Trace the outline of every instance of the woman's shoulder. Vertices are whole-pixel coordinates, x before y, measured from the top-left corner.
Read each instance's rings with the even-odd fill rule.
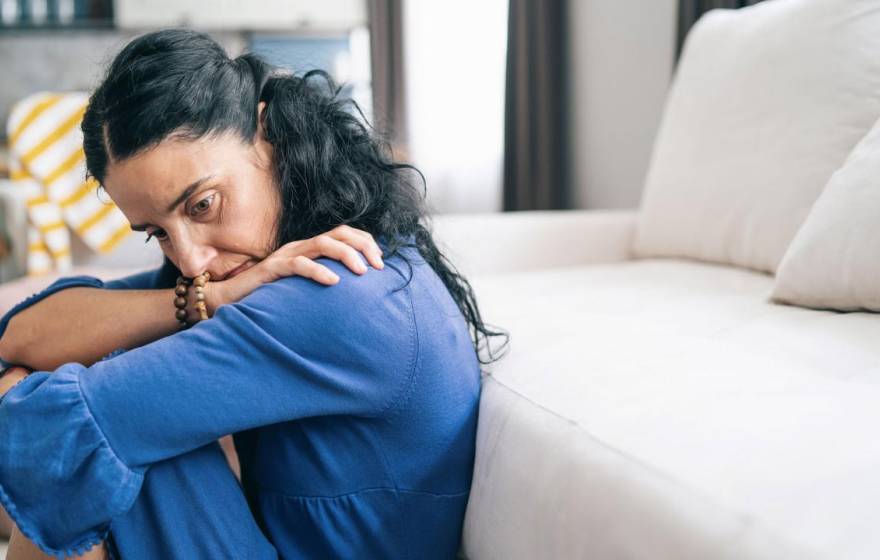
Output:
[[[315,261],[332,270],[339,278],[339,282],[328,286],[307,278],[296,276],[285,277],[261,286],[245,299],[249,301],[271,303],[279,308],[301,308],[305,306],[319,306],[323,309],[339,308],[348,310],[352,313],[374,309],[377,304],[383,301],[392,301],[406,297],[406,287],[408,276],[408,264],[397,257],[387,260],[384,269],[375,269],[367,262],[367,271],[360,275],[353,272],[341,262],[327,258],[319,258]]]
[[[418,267],[418,263],[410,265],[398,255],[385,260],[385,268],[376,270],[367,264],[367,272],[360,275],[353,273],[343,264],[331,259],[321,258],[316,260],[333,271],[341,278],[337,284],[328,286],[300,276],[285,277],[259,287],[240,301],[218,309],[218,316],[227,307],[231,307],[266,330],[277,333],[287,339],[293,338],[343,342],[339,338],[356,336],[362,343],[375,339],[390,342],[409,339],[415,330],[410,282],[418,281],[415,273],[409,274],[409,266]]]
[[[382,257],[385,265],[382,269],[373,268],[365,259],[361,258],[367,269],[365,273],[359,275],[353,272],[343,263],[323,256],[314,260],[333,271],[341,280],[335,285],[327,286],[306,278],[295,276],[285,277],[263,286],[254,291],[252,295],[260,293],[267,298],[279,298],[283,301],[289,301],[288,298],[306,298],[320,301],[325,305],[340,305],[348,307],[374,307],[375,300],[394,299],[406,296],[406,289],[410,283],[421,281],[421,267],[429,267],[417,250],[413,247],[404,246],[391,255]]]
[[[246,338],[265,350],[322,375],[344,372],[357,375],[356,383],[376,383],[389,385],[389,403],[396,387],[404,387],[414,371],[418,349],[418,335],[409,288],[403,287],[404,281],[386,259],[385,269],[370,269],[362,275],[354,274],[336,261],[321,261],[341,277],[337,285],[325,286],[303,277],[286,277],[263,285],[238,302],[221,306],[209,322],[219,319],[218,327],[227,335]]]

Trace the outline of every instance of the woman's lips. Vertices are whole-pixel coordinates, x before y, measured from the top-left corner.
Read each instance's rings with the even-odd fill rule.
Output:
[[[229,279],[249,268],[253,265],[253,260],[248,260],[243,263],[231,271],[225,276],[224,280]]]

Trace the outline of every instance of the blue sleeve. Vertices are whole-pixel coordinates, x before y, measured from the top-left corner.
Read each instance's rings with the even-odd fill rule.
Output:
[[[90,366],[68,363],[53,373],[35,372],[6,394],[0,403],[0,498],[24,534],[49,553],[77,551],[105,537],[110,519],[130,507],[138,493],[143,475],[150,464],[193,450],[226,434],[310,416],[337,414],[379,416],[393,408],[407,392],[416,365],[417,337],[409,288],[400,289],[403,281],[389,266],[358,278],[337,262],[323,260],[342,280],[331,288],[294,276],[264,285],[239,302],[220,307],[213,318],[188,329]]]

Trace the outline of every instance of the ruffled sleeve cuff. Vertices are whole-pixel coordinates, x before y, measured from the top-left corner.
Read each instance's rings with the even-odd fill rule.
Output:
[[[107,537],[111,520],[129,509],[139,493],[145,469],[133,469],[122,462],[112,448],[92,415],[79,385],[79,374],[86,369],[81,364],[69,363],[52,373],[34,372],[7,393],[0,405],[0,500],[22,533],[47,554],[58,556],[68,556],[82,554]]]

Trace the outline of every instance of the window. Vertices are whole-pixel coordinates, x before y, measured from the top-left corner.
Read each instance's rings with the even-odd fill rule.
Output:
[[[370,70],[369,33],[365,27],[359,27],[350,31],[336,34],[285,34],[253,33],[250,38],[250,50],[262,56],[270,63],[293,71],[299,75],[313,69],[319,69],[327,71],[338,85],[342,86],[341,95],[351,98],[357,103],[367,119],[371,120],[372,106]]]
[[[109,28],[113,26],[113,0],[0,0],[0,30],[55,29]]]

